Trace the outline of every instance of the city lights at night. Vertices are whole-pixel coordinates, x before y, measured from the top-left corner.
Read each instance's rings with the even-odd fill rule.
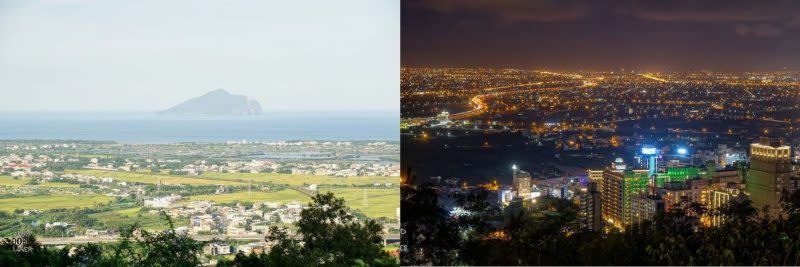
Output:
[[[415,183],[402,188],[403,227],[409,231],[400,242],[406,246],[400,260],[411,265],[800,265],[800,83],[800,26],[799,2],[695,1],[558,1],[406,1],[402,2],[401,151],[404,175],[414,176]],[[446,210],[423,214],[417,210]]]

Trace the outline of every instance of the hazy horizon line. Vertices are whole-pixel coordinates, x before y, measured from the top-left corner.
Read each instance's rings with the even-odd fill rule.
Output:
[[[24,110],[18,109],[10,110],[0,109],[0,113],[157,113],[164,110],[94,110],[88,109],[84,110],[72,109],[54,109],[50,110],[36,109]],[[386,112],[384,113],[395,112],[400,113],[399,109],[366,108],[364,109],[305,109],[301,110],[285,109],[262,109],[262,115],[267,115],[267,113],[307,113],[322,112],[331,113],[329,112],[338,113],[369,112]],[[250,116],[260,116],[258,115],[247,115]]]
[[[401,65],[401,68],[434,69],[511,69],[518,70],[541,71],[554,71],[577,72],[614,72],[622,70],[629,71],[663,72],[705,71],[706,72],[786,72],[795,72],[800,71],[800,68],[796,68],[772,69],[768,70],[762,69],[738,70],[726,70],[706,68],[672,68],[666,67],[656,70],[653,70],[658,68],[636,67],[599,68],[593,69],[583,69],[561,68],[533,67],[501,66],[485,66],[475,65],[445,66],[421,65],[417,66]]]

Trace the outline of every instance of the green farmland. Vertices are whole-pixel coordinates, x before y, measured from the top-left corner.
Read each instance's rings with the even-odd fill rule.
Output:
[[[64,173],[87,175],[99,177],[111,177],[117,180],[131,182],[156,184],[160,182],[164,184],[176,184],[199,185],[215,185],[219,184],[230,185],[242,185],[247,183],[216,179],[210,179],[176,176],[157,174],[153,174],[137,172],[108,171],[104,170],[68,170]]]
[[[130,225],[137,222],[143,229],[152,230],[164,230],[169,228],[168,222],[159,214],[151,214],[147,211],[143,211],[141,207],[132,208],[96,213],[89,215],[89,217],[96,219],[112,229]],[[188,226],[188,218],[172,218],[175,227]]]
[[[320,192],[332,191],[337,197],[344,198],[346,203],[351,209],[360,211],[364,214],[372,218],[386,217],[387,218],[396,218],[396,208],[400,207],[400,188],[368,188],[364,189],[358,188],[321,188]],[[364,195],[365,191],[367,197],[366,206],[364,206]]]
[[[384,217],[391,218],[396,218],[396,209],[400,204],[400,191],[396,188],[368,188],[364,189],[360,188],[320,188],[319,192],[333,192],[337,197],[345,199],[346,205],[352,209],[357,210],[369,217],[374,218]],[[219,203],[230,203],[238,201],[249,201],[253,202],[260,201],[277,202],[285,204],[290,202],[297,201],[303,204],[307,204],[310,200],[309,196],[293,189],[286,189],[275,192],[252,192],[250,196],[247,192],[239,192],[224,194],[218,194],[200,195],[188,197],[187,200],[204,200],[213,201]],[[364,205],[364,195],[365,191],[367,197],[366,208]]]
[[[293,186],[300,186],[310,184],[327,185],[367,185],[377,183],[388,183],[399,184],[400,180],[399,177],[373,177],[369,176],[347,177],[346,178],[340,177],[323,176],[313,175],[300,175],[273,173],[229,173],[207,172],[200,175],[200,177],[246,182],[251,179],[255,182],[271,182],[277,184],[287,184]]]
[[[97,204],[107,203],[113,200],[114,198],[100,195],[86,196],[88,195],[49,195],[47,196],[27,196],[11,198],[0,199],[0,210],[3,211],[11,212],[17,209],[24,209],[22,210],[32,209],[47,210],[61,208],[91,207]]]
[[[255,191],[250,194],[247,192],[239,192],[223,194],[215,194],[191,196],[186,199],[191,200],[205,200],[220,203],[230,203],[238,201],[249,201],[256,202],[260,201],[273,202],[277,202],[285,204],[294,201],[298,201],[304,204],[310,200],[309,196],[295,190],[290,189],[287,189],[275,192],[267,192]]]

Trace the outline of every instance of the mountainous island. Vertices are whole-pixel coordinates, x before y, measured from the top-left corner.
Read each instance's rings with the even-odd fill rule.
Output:
[[[247,96],[231,94],[223,89],[217,89],[201,96],[190,99],[182,103],[168,109],[158,112],[159,115],[191,115],[214,116],[237,116],[258,115],[262,114],[261,106],[257,101],[249,98]]]

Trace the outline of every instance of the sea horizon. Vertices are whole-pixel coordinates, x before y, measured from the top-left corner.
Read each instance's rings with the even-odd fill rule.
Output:
[[[386,111],[364,112],[337,111],[319,112],[308,111],[296,112],[268,112],[262,115],[246,116],[164,116],[151,112],[113,112],[79,111],[58,112],[50,111],[0,111],[0,140],[64,140],[113,141],[121,143],[144,144],[157,144],[191,142],[205,142],[209,143],[246,140],[257,142],[300,140],[361,141],[373,140],[378,141],[400,141],[399,132],[394,130],[399,124],[399,118],[395,112]]]

